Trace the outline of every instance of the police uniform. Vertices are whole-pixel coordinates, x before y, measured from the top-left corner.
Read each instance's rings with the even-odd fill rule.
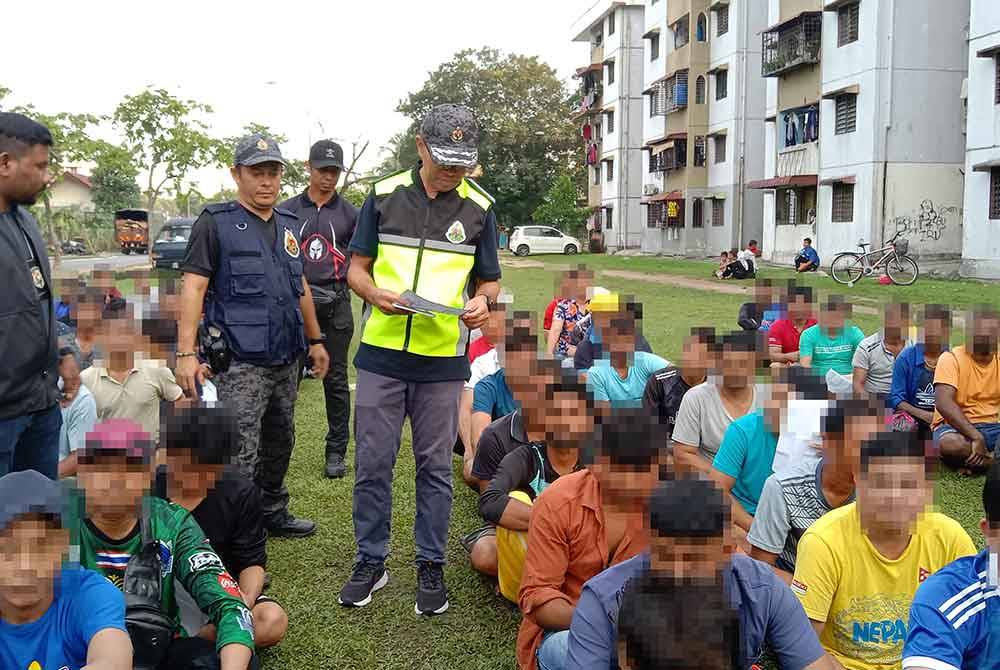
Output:
[[[416,472],[416,556],[422,589],[426,571],[432,571],[445,598],[425,607],[418,592],[418,613],[437,613],[448,607],[439,567],[444,563],[452,496],[452,449],[457,431],[459,398],[469,372],[467,327],[456,315],[388,315],[367,303],[363,309],[361,342],[354,362],[358,372],[355,406],[356,478],[353,505],[355,536],[358,548],[354,573],[340,594],[341,604],[363,605],[378,586],[388,551],[393,475],[404,419],[410,417]],[[419,166],[377,180],[360,213],[350,249],[353,254],[374,258],[371,270],[375,286],[400,294],[407,290],[436,303],[461,309],[473,295],[475,280],[495,281],[500,278],[492,198],[471,179],[463,179],[454,190],[429,198],[423,186]],[[437,163],[464,165],[467,159],[475,163],[478,132],[470,111],[452,104],[433,109],[420,130]]]
[[[271,220],[265,222],[236,201],[208,205],[194,224],[182,270],[210,278],[204,302],[205,323],[221,330],[233,358],[229,368],[213,378],[220,400],[234,408],[238,416],[240,436],[239,469],[244,476],[254,479],[261,491],[265,524],[275,532],[297,521],[288,513],[288,494],[284,481],[295,439],[294,408],[297,397],[298,374],[306,347],[304,324],[299,302],[304,292],[301,253],[297,236],[298,218],[286,209],[274,208]],[[241,141],[236,153],[236,165],[252,165],[274,161],[284,163],[276,143],[268,137],[254,135]]]

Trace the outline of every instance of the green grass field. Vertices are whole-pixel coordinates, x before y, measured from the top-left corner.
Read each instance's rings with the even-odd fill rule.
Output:
[[[336,596],[351,567],[354,551],[351,511],[352,475],[335,482],[322,478],[323,441],[326,427],[320,383],[305,381],[297,408],[297,444],[288,479],[294,513],[318,521],[319,532],[307,540],[270,540],[268,569],[274,579],[270,593],[288,609],[290,620],[289,635],[280,646],[264,655],[265,667],[286,670],[334,667],[344,670],[381,669],[515,669],[514,650],[519,614],[493,593],[493,586],[470,569],[458,537],[480,524],[473,494],[461,484],[459,461],[455,460],[456,484],[446,575],[452,607],[446,615],[431,619],[414,616],[415,571],[413,567],[414,465],[408,434],[404,438],[395,478],[390,583],[366,609],[350,610],[336,605]],[[597,284],[633,295],[644,304],[644,332],[655,352],[675,360],[680,354],[682,338],[694,325],[734,330],[741,296],[667,286],[649,281],[622,280],[600,274],[606,270],[631,270],[648,274],[674,274],[708,279],[714,266],[711,262],[593,256],[579,256],[573,262],[583,262],[598,271]],[[923,280],[907,290],[868,283],[851,291],[835,285],[831,279],[809,276],[808,283],[871,300],[892,299],[960,305],[1000,301],[1000,285]],[[975,526],[981,516],[981,479],[963,479],[945,473],[938,484],[940,508],[960,521],[980,545],[983,539]],[[503,283],[515,295],[515,308],[542,311],[552,295],[555,274],[551,269],[507,267]],[[868,334],[878,327],[878,317],[860,314],[856,321]],[[549,268],[569,265],[564,257],[540,258]],[[792,276],[791,271],[767,271],[766,276]]]

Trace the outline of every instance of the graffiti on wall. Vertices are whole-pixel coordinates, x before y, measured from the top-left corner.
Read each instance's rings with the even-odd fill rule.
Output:
[[[895,233],[909,239],[917,238],[922,242],[939,240],[947,227],[949,217],[956,217],[961,221],[962,211],[961,207],[936,207],[931,199],[926,199],[921,202],[918,210],[912,215],[905,215],[893,218]]]

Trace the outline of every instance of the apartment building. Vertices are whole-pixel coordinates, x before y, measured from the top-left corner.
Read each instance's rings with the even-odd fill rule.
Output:
[[[757,34],[765,27],[766,0],[647,0],[644,15],[644,118],[642,171],[645,224],[642,248],[645,252],[702,256],[718,254],[720,250],[738,247],[762,235],[762,194],[745,189],[746,183],[763,177],[765,84],[759,76],[761,56]]]
[[[577,70],[582,100],[573,117],[579,125],[586,152],[589,190],[588,206],[595,212],[588,223],[592,249],[603,247],[610,251],[639,248],[642,243],[645,224],[640,204],[642,188],[643,100],[641,93],[643,74],[643,1],[600,0],[591,5],[573,25],[572,40],[589,44],[589,60]]]
[[[855,249],[860,238],[875,245],[899,233],[909,241],[910,253],[924,260],[957,263],[962,247],[964,148],[962,90],[969,62],[965,40],[970,0],[768,0],[768,27],[761,35],[763,77],[767,80],[767,105],[765,178],[748,186],[764,193],[763,254],[768,260],[787,262],[797,253],[803,237],[811,237],[825,264],[839,251]]]
[[[1000,199],[1000,3],[995,0],[972,0],[969,28],[967,99],[968,108],[964,206],[965,216],[963,233],[961,275],[970,277],[1000,279]]]

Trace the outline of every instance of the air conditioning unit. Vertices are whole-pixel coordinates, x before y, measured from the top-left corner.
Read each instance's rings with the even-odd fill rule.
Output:
[[[643,194],[648,196],[653,195],[660,193],[660,187],[654,184],[647,184],[643,186]]]

